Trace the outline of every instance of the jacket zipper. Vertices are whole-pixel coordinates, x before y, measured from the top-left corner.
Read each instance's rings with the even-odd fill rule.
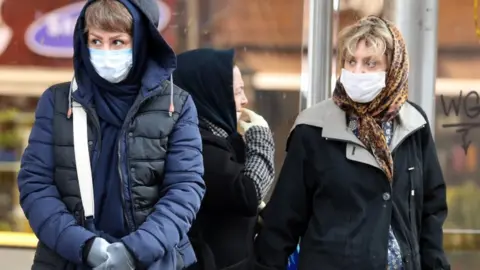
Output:
[[[118,164],[118,168],[121,184],[122,201],[122,205],[124,209],[124,216],[127,223],[127,226],[130,232],[133,232],[137,229],[133,215],[134,212],[132,200],[131,181],[127,180],[128,191],[130,199],[128,202],[125,198],[125,192],[124,183],[125,183],[122,171],[122,166],[123,162],[122,157],[122,151],[125,146],[125,153],[127,150],[126,143],[126,129],[129,124],[131,119],[137,112],[141,105],[150,99],[158,95],[152,95],[142,100],[138,99],[134,102],[132,109],[128,112],[123,125],[121,131],[118,148],[118,157],[119,161]],[[127,160],[125,175],[128,177],[128,171],[130,168],[130,162]],[[163,88],[166,87],[164,83]]]
[[[412,226],[414,225],[416,226],[414,209],[415,207],[415,191],[414,176],[412,175],[414,172],[415,168],[413,167],[409,168],[408,169],[409,179],[410,184],[409,203],[409,212],[410,222]]]
[[[122,131],[121,138],[119,141],[118,154],[118,166],[117,166],[120,179],[121,188],[122,204],[124,217],[127,224],[127,226],[130,232],[132,232],[135,230],[133,222],[133,214],[130,214],[130,207],[131,209],[130,203],[127,203],[125,197],[125,192],[123,176],[122,168],[121,164],[122,164],[121,150],[122,151],[123,132]],[[129,190],[129,194],[131,197],[131,193]],[[130,187],[130,185],[128,182],[128,186]],[[128,174],[128,170],[126,173]]]
[[[123,125],[121,131],[120,137],[118,143],[118,168],[120,180],[121,184],[122,204],[124,211],[124,215],[129,231],[132,232],[136,230],[136,226],[135,224],[133,215],[134,211],[133,207],[132,200],[131,184],[128,178],[128,170],[132,168],[130,168],[130,164],[128,160],[126,162],[126,167],[125,174],[127,177],[127,183],[124,179],[124,174],[122,170],[123,161],[122,156],[122,151],[124,147],[127,152],[126,138],[125,138],[127,126],[129,125],[131,117],[138,111],[138,109],[144,101],[140,101],[136,100],[132,109],[128,112]],[[127,201],[125,198],[125,183],[127,186],[127,191],[130,199]]]

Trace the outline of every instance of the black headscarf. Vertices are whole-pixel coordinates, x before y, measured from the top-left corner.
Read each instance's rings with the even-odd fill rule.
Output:
[[[236,133],[236,126],[237,124],[235,103],[233,89],[234,50],[219,50],[202,48],[185,52],[177,56],[177,68],[173,74],[174,83],[181,88],[190,93],[197,108],[199,117],[203,118],[226,131],[230,135]]]

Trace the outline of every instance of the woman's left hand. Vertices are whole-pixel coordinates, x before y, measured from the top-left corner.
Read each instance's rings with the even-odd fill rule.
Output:
[[[97,267],[93,268],[93,270],[105,270],[109,269],[122,270],[135,270],[135,265],[134,260],[131,254],[126,248],[123,243],[118,242],[112,244],[108,246],[107,251],[108,257],[107,261],[106,261]]]

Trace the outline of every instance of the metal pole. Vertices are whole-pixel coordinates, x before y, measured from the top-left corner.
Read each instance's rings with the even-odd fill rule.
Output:
[[[307,71],[308,81],[306,89],[303,90],[304,99],[300,98],[300,108],[302,110],[330,97],[331,90],[332,54],[332,32],[333,0],[309,0],[309,27],[308,50],[308,66]]]
[[[396,0],[395,6],[395,22],[401,31],[406,41],[409,54],[410,67],[409,78],[409,99],[421,106],[426,113],[432,128],[432,133],[434,132],[435,100],[435,89],[437,65],[437,34],[438,12],[438,0]]]
[[[198,48],[200,43],[200,31],[199,26],[200,22],[199,17],[199,0],[190,0],[186,2],[187,25],[187,39],[186,46],[187,50],[192,50]]]

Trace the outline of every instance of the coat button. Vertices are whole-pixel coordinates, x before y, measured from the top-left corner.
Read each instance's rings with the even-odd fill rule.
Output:
[[[384,201],[388,201],[390,198],[390,194],[388,192],[384,192],[382,196]]]
[[[89,140],[91,141],[88,141],[88,145],[92,146],[93,145],[93,141]]]
[[[129,137],[132,137],[133,135],[132,131],[131,133],[130,131],[128,134]]]

